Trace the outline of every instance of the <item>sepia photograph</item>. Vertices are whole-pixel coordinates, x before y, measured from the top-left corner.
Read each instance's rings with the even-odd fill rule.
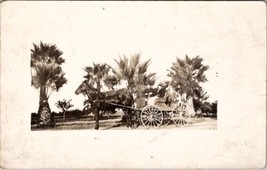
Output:
[[[62,57],[63,52],[58,49],[56,45],[51,45],[40,42],[40,45],[33,44],[34,48],[31,51],[32,86],[39,92],[39,101],[38,112],[31,114],[31,125],[32,130],[52,129],[114,129],[134,129],[139,127],[140,129],[184,127],[190,125],[196,128],[216,129],[217,111],[217,100],[210,102],[208,91],[213,89],[203,89],[202,84],[209,81],[206,76],[209,66],[204,64],[204,59],[198,56],[190,58],[187,54],[184,58],[174,57],[174,62],[170,64],[170,68],[163,72],[163,68],[168,67],[167,63],[163,65],[155,71],[161,71],[164,73],[149,72],[149,67],[152,63],[152,58],[142,62],[140,52],[129,57],[125,55],[113,60],[116,66],[112,67],[113,63],[96,63],[91,60],[95,57],[84,57],[88,62],[88,66],[79,65],[74,66],[73,62],[69,64],[71,69],[84,67],[84,73],[81,77],[81,83],[75,91],[66,91],[67,94],[60,95],[60,88],[68,89],[68,84],[71,84],[71,76],[68,80],[61,66],[68,62]],[[53,92],[57,92],[59,97],[57,102],[53,103],[59,111],[51,110],[49,104],[49,97]],[[216,78],[218,73],[211,74],[211,83],[216,83]],[[73,101],[75,95],[83,95],[85,99]],[[83,104],[82,109],[73,104]],[[69,99],[60,99],[61,96],[67,96]],[[75,57],[76,60],[83,60],[82,58]]]
[[[238,168],[258,169],[266,167],[266,6],[265,2],[191,1],[3,1],[1,5],[1,132],[0,164],[3,169],[160,169],[211,169]]]

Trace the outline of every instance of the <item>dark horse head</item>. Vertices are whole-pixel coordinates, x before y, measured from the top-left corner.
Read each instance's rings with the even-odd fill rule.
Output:
[[[97,89],[89,85],[87,81],[85,80],[84,80],[75,91],[75,93],[76,95],[83,94],[88,96],[89,97],[88,95],[93,94],[94,94],[98,93]]]

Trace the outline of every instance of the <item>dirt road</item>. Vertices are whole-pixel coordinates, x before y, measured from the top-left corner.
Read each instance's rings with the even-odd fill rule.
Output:
[[[135,129],[130,129],[132,130],[138,130],[155,129],[169,129],[178,128],[195,129],[205,129],[216,130],[217,128],[217,120],[213,118],[195,118],[197,119],[192,119],[192,122],[186,126],[184,127],[178,127],[174,124],[171,122],[167,125],[161,125],[160,127],[156,128],[148,128],[141,125],[139,126]],[[127,130],[130,128],[128,128],[124,125],[125,126],[115,126],[111,128],[99,128],[101,129],[124,130],[124,129]]]

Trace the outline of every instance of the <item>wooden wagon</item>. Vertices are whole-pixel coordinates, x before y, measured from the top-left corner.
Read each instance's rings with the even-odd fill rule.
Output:
[[[148,102],[146,98],[139,98],[135,100],[135,106],[131,109],[134,114],[134,119],[136,122],[136,124],[140,124],[146,127],[150,128],[155,127],[159,127],[162,125],[167,125],[172,121],[177,126],[185,126],[189,124],[191,120],[189,115],[186,110],[186,103],[180,101],[176,101],[172,102],[169,104],[165,104],[166,99],[164,98],[157,98],[152,104]]]

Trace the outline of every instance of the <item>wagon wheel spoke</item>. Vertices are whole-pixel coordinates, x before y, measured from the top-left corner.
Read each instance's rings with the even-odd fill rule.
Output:
[[[159,113],[155,115],[155,120],[156,120],[160,123],[156,126],[158,126],[162,123],[163,119],[163,115],[160,111]]]
[[[146,110],[144,113],[145,115],[149,115],[149,114]]]
[[[180,119],[177,119],[177,124],[179,127],[180,123]]]
[[[151,125],[153,128],[154,124],[154,121],[151,121]]]
[[[141,118],[145,121],[148,121],[148,118],[146,117]]]
[[[154,121],[149,121],[149,127],[153,126],[152,125],[152,122]]]
[[[150,123],[151,127],[155,126],[154,125],[154,120],[151,120]]]
[[[149,120],[147,120],[149,119],[145,120],[144,125],[148,125],[146,124],[149,123]]]
[[[155,120],[155,125],[158,127],[160,124],[160,122],[156,121]]]
[[[181,119],[181,125],[185,125],[185,120],[183,119]]]
[[[156,126],[157,125],[155,120],[152,121],[152,126]]]
[[[160,120],[155,120],[156,125],[158,126],[162,123],[161,122]]]
[[[156,117],[153,119],[160,121],[161,119],[161,117]]]
[[[155,114],[154,117],[158,118],[162,118],[162,114],[160,112],[159,114]]]
[[[155,112],[155,115],[160,115],[161,117],[162,113],[160,112]]]
[[[179,126],[180,124],[180,118],[178,118],[174,120],[176,125]]]

